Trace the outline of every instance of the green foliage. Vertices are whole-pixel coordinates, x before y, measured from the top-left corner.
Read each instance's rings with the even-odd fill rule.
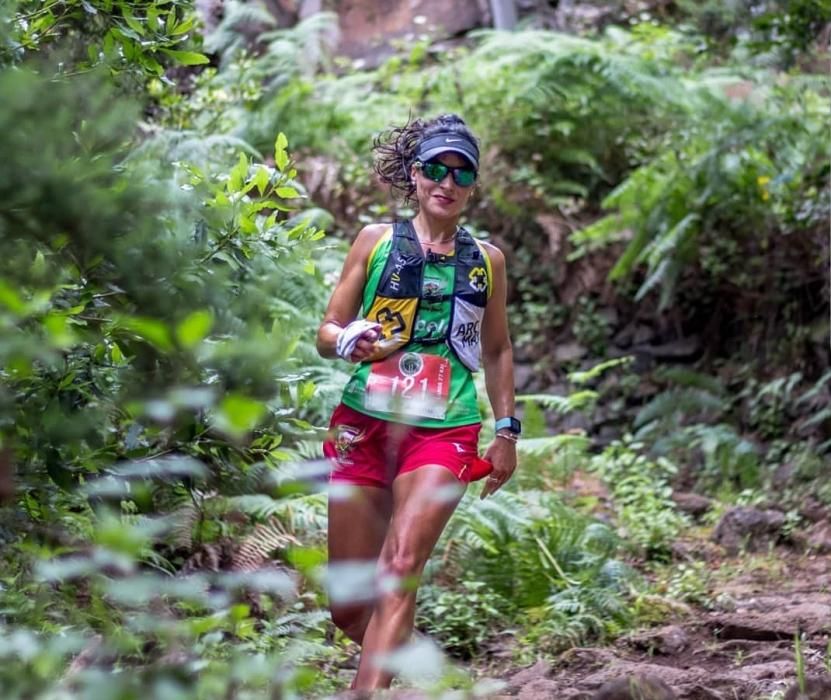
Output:
[[[448,589],[435,585],[424,585],[419,591],[416,625],[440,642],[449,653],[462,658],[471,658],[482,649],[483,645],[495,631],[508,622],[504,599],[497,594],[487,590],[486,584],[480,581],[466,580],[459,585],[458,590]]]
[[[425,600],[420,620],[426,629],[450,640],[460,650],[470,653],[499,630],[499,621],[510,618],[527,620],[523,626],[530,641],[555,649],[597,636],[614,635],[627,620],[625,599],[632,572],[614,557],[619,542],[609,528],[582,515],[564,505],[555,495],[545,492],[525,490],[517,494],[500,492],[496,497],[482,501],[466,496],[438,545],[440,565],[427,571],[437,585]],[[491,627],[464,627],[471,619],[457,607],[459,594],[469,598]]]
[[[683,563],[673,566],[666,584],[667,595],[673,600],[694,604],[705,605],[708,601],[708,588],[709,572],[704,562],[697,561],[690,563]]]
[[[314,378],[328,379],[312,344],[327,292],[317,263],[323,234],[298,207],[303,197],[283,134],[276,135],[272,165],[220,148],[196,164],[161,160],[163,148],[130,150],[137,119],[136,107],[117,98],[102,74],[55,82],[22,68],[1,73],[0,191],[7,205],[0,212],[0,328],[0,444],[3,470],[15,470],[13,500],[0,510],[0,529],[7,544],[0,597],[3,668],[16,670],[0,679],[8,697],[30,697],[54,686],[73,694],[150,695],[182,694],[255,696],[267,691],[295,698],[320,681],[304,667],[313,660],[322,663],[334,652],[324,645],[318,591],[268,563],[276,551],[284,558],[299,531],[310,544],[321,535],[321,502],[286,497],[298,488],[286,464],[328,407],[316,398]],[[264,512],[238,496],[261,492],[273,504]],[[266,612],[271,619],[268,637],[257,631]]]
[[[802,374],[797,372],[783,377],[779,377],[767,382],[761,383],[751,379],[748,383],[743,393],[743,397],[748,405],[748,420],[751,427],[766,438],[775,438],[783,435],[787,425],[792,422],[788,413],[791,408],[795,403],[797,398],[796,393],[802,379]]]
[[[741,389],[679,368],[654,377],[667,390],[639,408],[637,443],[615,443],[589,461],[610,486],[622,541],[611,528],[569,508],[550,492],[589,453],[589,435],[549,435],[546,412],[592,411],[603,393],[593,382],[622,359],[570,375],[573,392],[522,396],[529,439],[520,442],[522,468],[510,490],[484,502],[465,498],[429,567],[418,623],[460,656],[480,655],[494,635],[513,628],[522,644],[549,651],[619,633],[632,620],[632,572],[619,559],[625,548],[663,559],[685,523],[668,498],[676,463],[699,471],[699,484],[757,500],[770,467],[794,463],[793,499],[810,494],[831,504],[821,453],[829,446],[828,374],[818,380],[799,351],[827,326],[807,327],[824,294],[817,270],[827,249],[817,235],[828,215],[827,89],[809,76],[707,69],[699,38],[648,24],[590,39],[539,31],[478,34],[465,47],[438,52],[419,42],[372,71],[348,72],[331,56],[336,18],[324,12],[283,30],[256,4],[226,2],[220,26],[201,43],[191,2],[78,1],[21,3],[0,24],[0,246],[0,579],[0,684],[8,696],[307,697],[335,691],[341,651],[321,610],[325,495],[311,492],[321,422],[345,383],[343,366],[319,361],[313,335],[345,246],[324,242],[322,228],[392,214],[368,176],[368,147],[375,132],[412,114],[461,111],[486,144],[479,200],[469,213],[474,230],[499,234],[514,254],[512,273],[525,306],[514,337],[547,353],[551,330],[574,321],[574,335],[595,354],[605,353],[611,331],[592,289],[572,306],[551,304],[551,289],[568,275],[547,262],[623,252],[612,273],[643,314],[650,314],[653,289],[686,325],[737,308],[738,327],[761,316],[772,321],[741,346],[774,368],[766,341],[782,326],[796,362],[785,372],[746,373]],[[769,3],[738,51],[767,52],[783,63],[798,60],[810,31],[826,18],[824,4],[791,3],[786,12]],[[313,172],[338,212],[309,208],[292,153],[329,156],[324,169]],[[706,577],[697,565],[682,565],[665,583],[671,597],[704,603]],[[603,202],[615,212],[566,240]],[[540,225],[536,217],[553,212],[563,220],[563,235]],[[738,85],[751,95],[741,102],[722,96]],[[763,458],[756,439],[774,440]]]
[[[4,75],[7,96],[5,163],[0,188],[10,205],[0,221],[0,231],[11,254],[3,260],[4,299],[3,320],[10,340],[2,346],[8,399],[4,443],[17,436],[20,464],[45,465],[71,480],[93,473],[116,458],[184,450],[222,462],[221,433],[238,439],[270,418],[275,429],[304,407],[313,395],[313,385],[304,374],[297,349],[302,333],[307,339],[324,297],[318,283],[317,306],[309,306],[309,285],[292,300],[288,291],[317,273],[311,255],[323,233],[288,214],[286,198],[297,199],[298,191],[288,184],[294,173],[285,156],[285,137],[278,139],[275,168],[251,164],[243,153],[226,177],[185,165],[166,188],[150,186],[147,164],[132,161],[123,174],[116,167],[113,150],[132,117],[117,104],[108,111],[102,107],[108,97],[86,82],[64,91],[20,71]],[[43,167],[21,187],[17,177],[29,155],[16,144],[36,144]],[[97,130],[86,137],[83,122],[86,111],[99,110]],[[56,113],[51,144],[32,132],[47,122]],[[39,425],[36,442],[31,440],[30,425]],[[75,104],[75,112],[56,107]],[[188,210],[200,212],[188,222]]]
[[[721,386],[710,377],[686,370],[670,369],[657,374],[662,378],[673,382],[674,386],[659,393],[639,411],[634,421],[637,431],[634,438],[651,444],[651,452],[656,455],[665,456],[677,463],[697,464],[697,479],[699,487],[732,491],[758,487],[762,481],[757,447],[748,439],[739,434],[734,426],[727,422],[718,422],[726,417],[733,406]]]
[[[300,143],[334,155],[343,164],[347,178],[356,176],[353,159],[365,161],[370,135],[393,123],[406,121],[414,103],[426,113],[454,110],[463,112],[484,141],[498,148],[509,176],[482,180],[490,199],[506,213],[521,213],[513,194],[519,187],[531,185],[535,196],[534,210],[584,197],[628,167],[630,156],[650,146],[661,124],[670,124],[676,113],[686,109],[681,87],[670,61],[640,56],[637,43],[628,34],[611,34],[602,42],[543,32],[528,31],[512,33],[482,32],[473,50],[450,51],[425,64],[416,53],[405,58],[395,57],[377,70],[337,76],[300,77],[281,86],[264,111],[272,121],[263,126],[278,124],[292,132]],[[317,108],[309,115],[300,105],[312,99]],[[667,34],[662,40],[670,44],[678,38]],[[602,131],[588,125],[604,123]]]
[[[799,57],[810,51],[812,44],[823,28],[831,19],[831,4],[826,0],[774,0],[758,3],[747,0],[727,3],[710,0],[680,0],[676,4],[683,19],[691,20],[702,34],[706,35],[712,45],[726,44],[738,52],[746,52],[759,63],[773,61],[787,67],[792,66]]]
[[[600,474],[611,490],[617,508],[622,538],[647,557],[664,558],[670,554],[672,544],[684,526],[688,524],[686,517],[677,511],[671,499],[669,480],[677,471],[676,466],[664,458],[651,461],[642,454],[643,444],[615,442],[591,460],[591,468]]]
[[[560,416],[575,413],[591,414],[600,396],[600,392],[588,387],[611,370],[627,365],[632,358],[624,357],[601,362],[585,370],[570,373],[567,378],[574,389],[564,396],[552,394],[520,394],[515,397],[517,403],[523,408],[524,438],[516,445],[523,464],[516,478],[520,484],[534,488],[552,487],[554,481],[565,481],[586,458],[592,441],[581,429],[553,435],[549,434],[546,412],[550,411]]]
[[[0,65],[22,61],[34,55],[42,56],[54,49],[53,70],[61,74],[83,73],[102,66],[140,85],[149,78],[165,79],[165,68],[169,65],[193,66],[209,63],[208,57],[198,51],[198,44],[192,40],[198,21],[191,1],[185,0],[169,0],[165,2],[136,2],[129,0],[51,0],[47,2],[19,0],[9,33],[0,49]]]
[[[710,289],[757,290],[769,277],[771,267],[764,269],[780,235],[800,236],[790,244],[809,246],[816,226],[828,216],[829,201],[822,193],[829,174],[826,165],[831,143],[823,126],[828,114],[828,102],[808,86],[796,83],[767,90],[757,87],[758,102],[731,102],[713,93],[679,134],[680,140],[637,170],[604,200],[603,205],[618,212],[581,231],[574,241],[587,246],[615,239],[617,232],[628,230],[633,234],[611,274],[613,279],[625,278],[643,265],[646,277],[635,296],[637,301],[654,289],[661,289],[661,305],[667,307],[688,270],[695,269],[699,284]],[[776,285],[775,293],[788,294],[787,285]]]

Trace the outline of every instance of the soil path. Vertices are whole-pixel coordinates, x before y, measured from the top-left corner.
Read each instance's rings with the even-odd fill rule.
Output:
[[[736,573],[711,591],[716,609],[690,607],[662,626],[638,631],[620,638],[611,646],[574,648],[556,657],[541,659],[529,667],[520,669],[508,665],[509,649],[504,650],[504,662],[500,662],[498,653],[477,661],[489,663],[487,668],[473,671],[478,677],[498,679],[493,693],[475,696],[504,700],[594,700],[605,683],[643,673],[662,680],[682,700],[781,700],[798,676],[794,643],[796,633],[803,634],[802,654],[807,676],[828,679],[828,690],[806,696],[810,700],[831,700],[831,555],[802,555],[781,547],[765,557],[726,559],[708,563]],[[423,692],[401,689],[385,692],[384,697],[396,700],[427,700]],[[337,695],[338,699],[365,697],[353,691]],[[453,697],[466,697],[462,692]]]
[[[803,655],[807,676],[828,676],[831,669],[831,556],[799,555],[783,547],[767,559],[774,567],[761,566],[742,572],[740,559],[726,561],[740,573],[714,591],[718,610],[694,608],[668,625],[628,635],[609,647],[575,648],[555,659],[539,661],[531,667],[503,677],[507,685],[498,696],[532,700],[590,700],[607,681],[642,673],[662,679],[682,700],[767,700],[781,696],[797,679],[794,639],[797,632],[804,634]],[[817,699],[831,700],[831,688]]]

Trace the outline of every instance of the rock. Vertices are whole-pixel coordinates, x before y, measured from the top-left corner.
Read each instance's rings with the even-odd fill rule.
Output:
[[[826,554],[831,553],[831,522],[826,521],[822,521],[814,524],[806,533],[807,545],[813,551],[820,554]]]
[[[780,489],[785,487],[790,484],[798,470],[797,465],[793,462],[786,462],[777,466],[771,477],[771,483],[773,487]]]
[[[672,494],[672,498],[679,510],[692,516],[697,518],[703,515],[711,508],[713,501],[704,496],[690,492],[685,492],[677,491]]]
[[[610,3],[589,3],[572,0],[560,0],[556,5],[553,25],[557,30],[568,33],[581,34],[601,29],[614,20],[616,6]]]
[[[412,0],[408,3],[397,0],[339,0],[337,7],[341,37],[339,51],[352,58],[365,58],[368,65],[374,65],[393,52],[391,39],[414,39],[419,36],[428,35],[435,39],[449,38],[484,25],[484,17],[478,2],[449,3],[444,0]]]
[[[760,551],[777,542],[781,536],[781,529],[785,522],[784,516],[781,512],[770,510],[760,510],[748,507],[736,507],[726,513],[716,527],[712,539],[726,549],[729,554],[734,555],[743,549],[750,551]]]
[[[532,390],[533,383],[537,380],[538,374],[532,363],[515,363],[514,368],[514,383],[517,390],[521,392]]]
[[[711,679],[714,686],[732,688],[752,686],[757,687],[765,682],[786,680],[792,677],[794,666],[793,660],[782,660],[772,662],[752,664],[743,664],[738,668],[714,673]]]
[[[809,635],[822,633],[831,630],[831,595],[814,595],[813,599],[803,602],[798,600],[789,605],[784,597],[775,597],[763,600],[753,607],[740,603],[735,612],[716,615],[709,622],[715,633],[722,640],[740,639],[762,641],[792,640],[797,632],[803,632]]]
[[[831,699],[831,676],[815,677],[809,677],[805,679],[804,690],[806,692],[801,692],[799,684],[795,682],[785,693],[784,700],[827,700]]]
[[[550,678],[552,669],[551,664],[543,660],[539,660],[533,665],[516,673],[508,679],[509,687],[519,688],[533,681]]]
[[[593,696],[592,700],[677,700],[677,694],[663,681],[657,677],[645,675],[634,675],[629,677],[616,679],[607,683]]]
[[[656,345],[639,345],[633,348],[633,351],[651,356],[655,358],[668,359],[679,359],[688,358],[693,356],[700,352],[701,348],[701,339],[697,336],[692,336],[667,343]]]
[[[561,363],[566,362],[570,362],[578,360],[584,357],[588,352],[586,348],[577,342],[570,342],[555,346],[554,355],[556,361]]]
[[[801,516],[805,519],[815,523],[827,519],[831,519],[831,511],[822,503],[812,496],[808,496],[802,504],[799,511]]]
[[[613,307],[607,307],[598,311],[597,314],[600,318],[604,320],[609,327],[613,328],[617,326],[619,322],[619,315],[617,309]]]
[[[649,342],[656,337],[656,332],[652,327],[645,325],[638,325],[633,332],[631,339],[631,343],[639,346]]]
[[[704,681],[707,676],[703,670],[696,668],[677,668],[655,664],[639,663],[628,663],[624,662],[607,667],[584,678],[582,684],[588,688],[599,687],[611,681],[615,681],[624,676],[634,675],[655,678],[672,687]]]
[[[633,323],[629,323],[614,335],[612,341],[616,346],[623,349],[627,348],[632,344],[635,333],[635,327]]]
[[[517,696],[518,700],[549,700],[560,697],[560,687],[558,683],[552,680],[546,679],[538,679],[526,684],[521,688]]]
[[[683,628],[676,625],[669,625],[637,635],[630,638],[630,642],[639,648],[647,650],[651,653],[655,652],[665,655],[673,655],[679,653],[688,646],[689,640],[687,635]]]

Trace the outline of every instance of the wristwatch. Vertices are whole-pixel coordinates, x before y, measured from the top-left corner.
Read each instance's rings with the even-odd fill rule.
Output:
[[[521,434],[521,423],[515,416],[510,416],[502,418],[495,421],[495,431],[503,430],[507,430],[518,436]]]

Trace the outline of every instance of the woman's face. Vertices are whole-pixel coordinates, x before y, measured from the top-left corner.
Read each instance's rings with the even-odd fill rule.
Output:
[[[412,176],[416,185],[416,196],[420,211],[438,219],[451,219],[459,217],[472,193],[474,186],[462,187],[456,184],[450,171],[441,182],[435,182],[427,178],[418,167],[412,166]],[[441,163],[451,168],[462,167],[470,167],[469,161],[456,153],[448,152],[435,157],[432,161]]]

